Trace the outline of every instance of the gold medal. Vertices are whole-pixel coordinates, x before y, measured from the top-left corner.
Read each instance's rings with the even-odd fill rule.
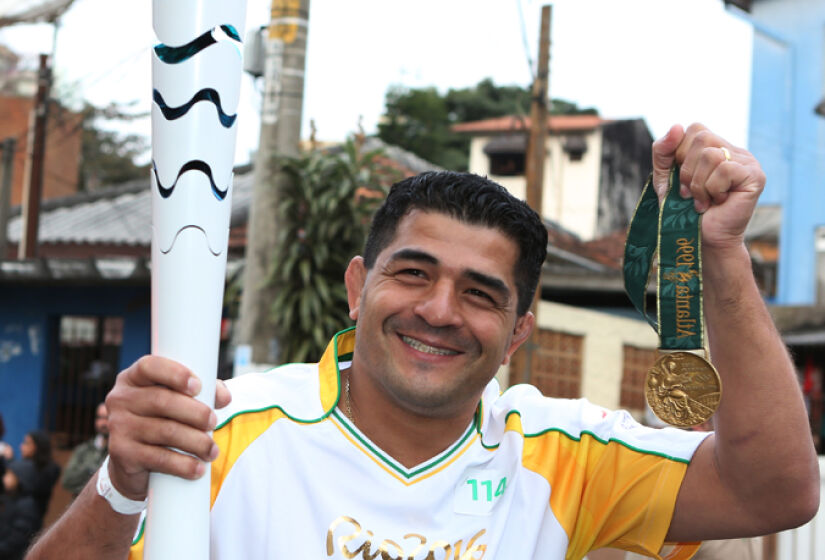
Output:
[[[658,418],[669,424],[680,427],[688,427],[700,424],[708,420],[716,410],[721,398],[721,380],[714,366],[703,357],[688,351],[660,351],[661,355],[648,372],[645,385],[645,392],[648,404]]]

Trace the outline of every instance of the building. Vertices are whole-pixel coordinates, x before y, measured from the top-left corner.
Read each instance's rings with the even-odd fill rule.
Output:
[[[78,192],[78,182],[81,153],[82,131],[82,115],[67,110],[55,102],[51,102],[48,116],[44,166],[42,199],[64,197]],[[26,158],[31,140],[29,131],[34,99],[28,96],[8,95],[0,94],[0,113],[3,117],[0,121],[0,142],[8,138],[13,138],[16,142],[13,163],[10,203],[12,206],[21,204],[26,171]]]
[[[0,94],[12,96],[33,97],[35,94],[37,86],[37,71],[33,69],[24,67],[21,63],[21,57],[6,46],[0,44]]]
[[[809,409],[812,430],[820,453],[825,452],[824,376],[825,362],[825,102],[825,50],[821,47],[825,25],[825,3],[819,0],[724,0],[728,7],[750,22],[753,28],[753,56],[748,148],[762,164],[768,181],[747,235],[752,259],[766,298],[771,304],[775,320],[792,352]]]
[[[743,16],[753,26],[753,56],[748,148],[761,163],[769,181],[760,200],[761,212],[769,214],[765,220],[774,222],[777,229],[773,234],[778,245],[775,285],[767,285],[766,295],[771,302],[781,305],[810,305],[825,302],[825,161],[825,81],[825,51],[821,45],[825,23],[825,3],[819,0],[724,0],[730,9]]]
[[[652,168],[650,156],[653,139],[643,120],[608,120],[592,114],[554,115],[549,118],[541,214],[586,241],[606,235],[628,226],[644,183]],[[471,136],[469,171],[487,176],[500,183],[516,196],[526,199],[525,158],[530,122],[526,117],[508,116],[454,125],[452,130]]]

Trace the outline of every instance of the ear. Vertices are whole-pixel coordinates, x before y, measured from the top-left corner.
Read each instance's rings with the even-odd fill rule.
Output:
[[[532,312],[528,312],[517,318],[512,338],[501,365],[508,365],[513,354],[529,337],[535,325],[535,317]]]
[[[367,274],[367,270],[364,264],[363,256],[354,256],[351,260],[345,272],[345,284],[347,292],[350,318],[354,320],[358,319],[361,297],[366,279]]]

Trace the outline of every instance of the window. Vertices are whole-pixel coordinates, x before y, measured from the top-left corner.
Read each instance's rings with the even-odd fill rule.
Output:
[[[647,372],[652,367],[658,356],[656,350],[647,348],[641,348],[628,345],[623,346],[623,368],[619,406],[624,409],[635,410],[642,410],[646,409],[645,386]]]
[[[527,145],[527,133],[505,134],[494,137],[485,145],[483,151],[489,158],[489,174],[503,176],[519,176],[525,174],[525,156]]]
[[[498,154],[489,156],[490,165],[489,170],[490,175],[507,176],[520,176],[525,174],[525,157],[523,153],[521,154]]]
[[[570,135],[565,138],[563,142],[563,149],[568,155],[571,161],[581,161],[585,152],[587,151],[587,143],[585,137],[582,135],[576,134],[574,135]]]
[[[583,337],[549,329],[540,329],[538,335],[538,347],[533,354],[530,381],[544,394],[551,397],[570,398],[579,398],[581,394],[581,381]],[[514,380],[522,378],[527,356],[527,348],[523,345],[512,358],[510,379]]]

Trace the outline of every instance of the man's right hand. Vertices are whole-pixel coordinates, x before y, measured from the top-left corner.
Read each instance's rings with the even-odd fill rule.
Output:
[[[214,460],[218,454],[218,449],[210,434],[217,421],[215,413],[206,405],[194,398],[201,392],[201,382],[190,370],[175,361],[155,356],[144,356],[118,375],[115,385],[105,400],[109,413],[109,472],[112,483],[119,492],[130,499],[141,500],[147,496],[149,472],[160,472],[195,480],[204,474],[207,462]],[[220,380],[216,383],[215,407],[220,408],[227,405],[231,399],[228,389]]]

